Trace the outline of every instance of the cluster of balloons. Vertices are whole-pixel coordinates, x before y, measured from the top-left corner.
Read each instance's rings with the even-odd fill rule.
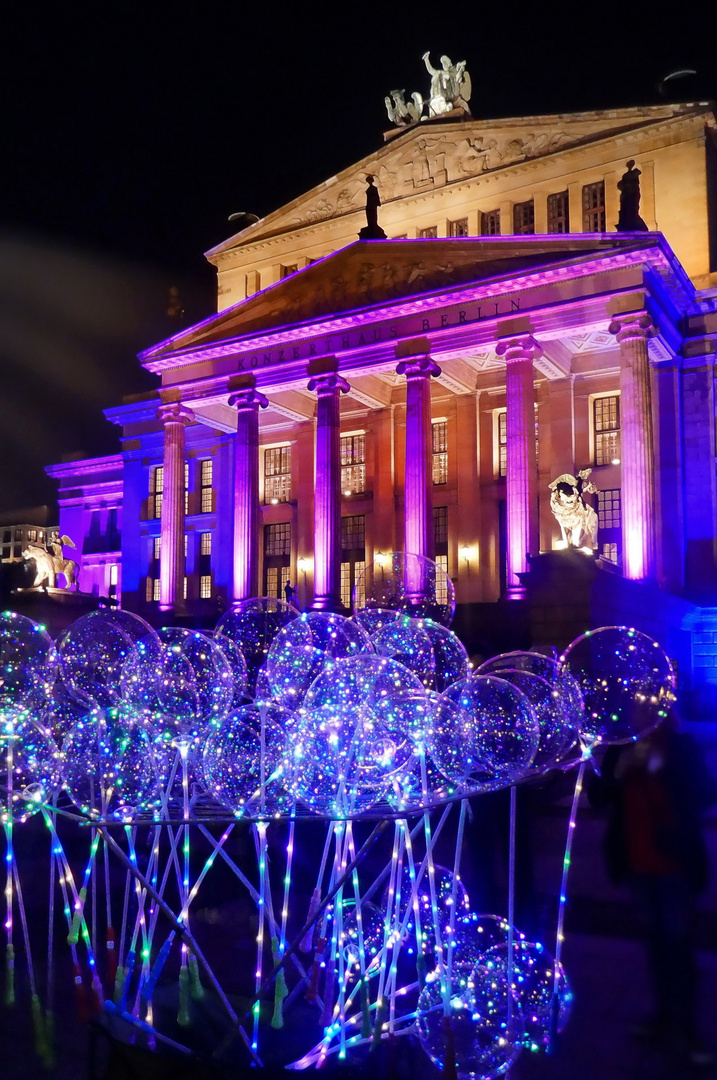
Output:
[[[623,742],[645,735],[665,715],[674,694],[670,662],[655,641],[632,629],[612,626],[584,634],[558,660],[533,652],[501,653],[473,671],[462,643],[448,627],[432,619],[405,614],[406,594],[394,590],[396,608],[379,607],[369,592],[366,606],[352,618],[325,612],[302,613],[274,598],[255,598],[237,604],[222,617],[212,634],[180,628],[153,629],[140,617],[121,610],[95,611],[74,622],[54,643],[43,628],[15,612],[0,614],[0,710],[10,766],[6,779],[16,804],[47,801],[62,783],[78,806],[93,815],[128,817],[167,809],[178,773],[174,762],[178,750],[193,782],[231,813],[267,816],[306,812],[332,817],[406,812],[445,800],[509,786],[574,761],[585,744]]]

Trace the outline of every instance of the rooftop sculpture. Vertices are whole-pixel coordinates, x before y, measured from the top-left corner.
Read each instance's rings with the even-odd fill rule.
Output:
[[[431,77],[429,96],[424,98],[420,92],[413,92],[410,96],[410,101],[406,101],[406,89],[391,90],[384,100],[390,121],[398,127],[410,126],[422,120],[428,120],[445,115],[459,108],[470,116],[469,102],[471,94],[471,79],[466,69],[466,60],[454,64],[446,54],[441,57],[441,69],[433,68],[430,59],[430,52],[426,51],[422,58]],[[427,105],[427,115],[422,115]]]

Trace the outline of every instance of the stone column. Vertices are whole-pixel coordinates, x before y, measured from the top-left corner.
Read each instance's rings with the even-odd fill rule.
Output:
[[[233,573],[233,596],[236,601],[259,595],[258,581],[259,543],[260,526],[259,517],[259,428],[258,417],[259,409],[268,407],[268,399],[251,386],[230,396],[229,405],[237,409],[237,429],[235,442]]]
[[[621,496],[623,543],[623,573],[626,578],[637,580],[655,576],[655,525],[653,460],[654,456],[650,374],[647,340],[654,331],[650,317],[644,310],[615,317],[608,328],[616,336],[620,346],[620,371],[621,451],[622,487]]]
[[[427,354],[401,361],[397,366],[397,374],[406,376],[406,428],[404,506],[405,553],[431,558],[433,552],[432,484],[431,403],[430,378],[440,375],[441,369]]]
[[[319,611],[334,611],[340,604],[341,535],[340,394],[349,392],[349,384],[335,372],[320,373],[309,380],[308,389],[318,395],[315,452],[314,547],[314,597],[312,608]]]
[[[160,607],[163,610],[184,608],[185,549],[184,544],[185,498],[185,427],[194,420],[194,414],[177,401],[161,405],[156,416],[164,424],[163,492],[160,531],[161,542],[160,563]]]
[[[543,350],[529,333],[499,342],[496,352],[506,360],[506,451],[507,599],[521,599],[526,593],[518,575],[528,571],[528,557],[537,547],[538,520],[537,515],[537,471],[535,446],[534,391],[533,359]]]

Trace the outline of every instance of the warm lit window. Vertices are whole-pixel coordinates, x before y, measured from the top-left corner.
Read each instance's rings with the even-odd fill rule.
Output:
[[[157,603],[160,599],[160,578],[155,578],[153,582],[153,600]]]
[[[291,497],[291,447],[287,445],[278,447],[267,448],[264,452],[264,503],[273,504],[290,501]]]
[[[418,229],[417,234],[418,238],[437,238],[437,226],[430,226],[422,229]]]
[[[185,576],[183,580],[183,599],[186,600],[188,596],[188,578]]]
[[[601,557],[606,560],[616,564],[618,563],[618,547],[617,543],[611,543],[603,543],[601,550]]]
[[[29,529],[27,535],[29,541],[37,541],[37,531],[34,529]]]
[[[153,539],[153,556],[156,561],[159,561],[161,554],[161,538],[158,536]]]
[[[500,235],[501,230],[500,213],[500,209],[481,213],[481,235],[486,236]]]
[[[547,206],[547,219],[548,233],[569,233],[569,197],[568,190],[548,195]]]
[[[596,465],[608,465],[614,462],[619,462],[620,454],[620,395],[615,394],[593,398],[593,428]]]
[[[207,556],[211,555],[212,547],[212,536],[211,532],[204,532],[200,534],[200,556]]]
[[[449,237],[468,237],[468,219],[465,218],[460,219],[448,222],[448,233]]]
[[[345,495],[365,492],[365,434],[360,434],[343,436],[340,440],[341,468],[341,489]]]
[[[443,570],[446,576],[442,574],[436,576],[436,602],[444,605],[448,603],[448,584],[447,580],[448,570],[448,555],[436,555],[435,560],[438,567]]]
[[[189,511],[189,466],[188,462],[185,462],[184,471],[184,511],[186,515]]]
[[[212,592],[212,580],[211,575],[204,575],[200,577],[200,598],[205,599],[211,598]]]
[[[116,586],[118,582],[118,568],[117,564],[110,564],[110,571],[109,580],[110,586]]]
[[[621,528],[621,512],[620,499],[621,493],[620,489],[609,489],[607,490],[598,490],[598,526],[599,530],[603,530],[617,528]]]
[[[514,204],[513,209],[513,230],[514,234],[521,235],[533,234],[535,230],[534,225],[534,204],[533,199]]]
[[[432,423],[432,480],[434,485],[446,484],[448,477],[447,428],[447,421],[437,421]]]
[[[200,513],[210,513],[213,509],[213,464],[212,459],[204,459],[201,461],[200,484],[201,501],[200,502]]]
[[[583,232],[606,232],[605,185],[603,180],[583,187],[582,192],[583,218]]]
[[[265,556],[286,556],[290,555],[291,549],[291,522],[285,522],[283,523],[266,525],[264,529],[264,552]]]
[[[364,583],[359,581],[365,569],[365,515],[352,515],[341,518],[341,547],[342,551],[341,574],[341,600],[343,607],[351,609],[354,590],[359,585],[357,596],[357,606],[362,606],[365,600],[365,590]]]
[[[148,517],[157,519],[161,518],[161,513],[163,493],[164,470],[163,466],[157,466],[150,470],[150,480]]]

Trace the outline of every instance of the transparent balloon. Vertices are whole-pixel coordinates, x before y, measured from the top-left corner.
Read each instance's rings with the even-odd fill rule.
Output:
[[[539,943],[517,940],[513,943],[513,966],[511,982],[519,1007],[522,1028],[521,1039],[524,1046],[533,1051],[545,1049],[555,1035],[563,1031],[569,1019],[572,1003],[572,994],[562,965],[558,964],[556,979],[556,962],[549,952]],[[504,977],[508,978],[508,942],[494,945],[485,952],[485,962],[496,966]]]
[[[64,779],[71,799],[83,812],[98,818],[131,816],[140,811],[148,811],[157,805],[160,796],[159,777],[151,738],[141,718],[130,710],[105,711],[96,708],[73,726],[63,743]]]
[[[451,623],[455,609],[455,593],[453,584],[447,573],[433,561],[418,555],[402,553],[393,553],[383,556],[368,565],[358,580],[354,592],[354,609],[373,610],[394,610],[416,617],[427,617],[445,626]],[[369,617],[362,614],[362,620]]]
[[[282,629],[272,643],[265,663],[266,678],[274,697],[283,705],[295,708],[299,706],[310,686],[324,669],[333,670],[337,662],[359,654],[367,645],[366,635],[355,622],[340,615],[321,612],[311,612],[302,614]]]
[[[480,675],[492,674],[502,678],[501,672],[506,669],[528,672],[545,680],[558,695],[567,721],[577,734],[582,724],[585,709],[579,685],[568,669],[557,660],[545,655],[531,651],[518,650],[497,655],[484,662],[475,672]]]
[[[92,612],[75,621],[57,638],[61,677],[69,691],[82,704],[107,708],[119,704],[123,697],[122,674],[124,667],[136,657],[138,642],[154,640],[154,631],[144,621],[125,612],[104,610]]]
[[[25,710],[6,711],[3,716],[0,740],[3,752],[2,767],[0,771],[0,789],[4,792],[3,801],[7,809],[11,802],[13,816],[16,820],[23,819],[38,810],[42,804],[48,803],[59,789],[62,782],[62,756],[49,728]]]
[[[229,638],[243,655],[247,669],[247,687],[250,694],[254,694],[258,671],[265,662],[271,645],[280,630],[298,616],[297,610],[286,602],[272,597],[255,597],[238,602],[222,616],[213,631],[219,645]]]
[[[564,700],[558,690],[541,677],[528,671],[500,669],[500,678],[517,687],[530,702],[539,725],[540,738],[535,756],[529,767],[531,772],[539,774],[559,764],[575,742],[579,730],[569,720],[564,707]]]
[[[561,663],[577,681],[583,697],[585,710],[581,730],[582,739],[590,743],[597,741],[608,745],[633,741],[650,732],[666,718],[675,699],[675,679],[671,663],[658,643],[643,633],[627,627],[605,627],[584,634],[571,643],[561,657]]]
[[[46,704],[56,677],[57,658],[54,644],[44,627],[30,619],[14,612],[4,611],[0,616],[0,712],[25,707],[39,708]]]
[[[210,732],[203,749],[202,762],[204,782],[212,796],[237,815],[286,812],[291,804],[289,767],[290,762],[284,723],[284,710],[276,705],[255,706],[247,705],[239,709]]]
[[[518,688],[503,680],[490,676],[474,676],[448,687],[434,713],[433,727],[428,740],[429,752],[439,769],[450,779],[468,789],[485,790],[502,787],[516,782],[525,776],[537,752],[539,741],[539,725],[530,702]]]

